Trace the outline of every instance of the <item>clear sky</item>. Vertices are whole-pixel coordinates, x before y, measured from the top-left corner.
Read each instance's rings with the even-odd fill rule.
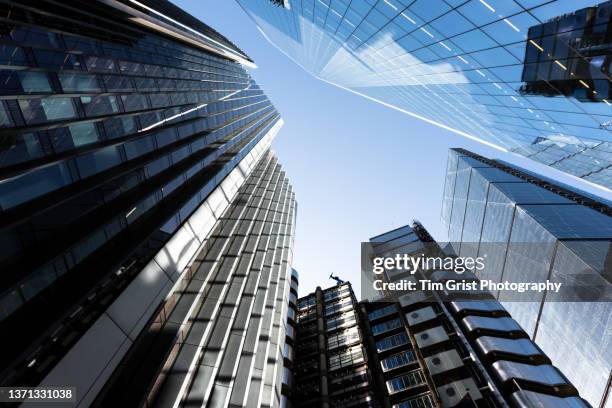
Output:
[[[503,159],[575,185],[575,181],[541,165],[513,155],[506,154],[355,95],[313,78],[265,40],[254,24],[233,0],[172,0],[177,5],[222,33],[249,55],[259,67],[250,72],[281,113],[285,123],[273,146],[295,190],[298,203],[297,226],[294,253],[294,266],[300,274],[299,296],[312,292],[316,286],[328,287],[335,283],[328,278],[331,272],[352,283],[359,291],[360,257],[360,241],[419,219],[436,240],[444,241],[446,237],[441,226],[440,217],[447,155],[449,147],[462,147],[488,157]],[[580,187],[595,193],[602,193],[579,183]]]

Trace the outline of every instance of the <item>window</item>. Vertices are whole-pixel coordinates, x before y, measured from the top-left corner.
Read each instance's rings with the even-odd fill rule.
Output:
[[[352,308],[352,299],[349,297],[340,300],[331,304],[326,305],[325,310],[325,314],[326,316],[343,311],[347,310]]]
[[[113,146],[102,149],[100,149],[92,153],[83,156],[77,157],[76,161],[81,177],[85,178],[119,164],[121,160],[119,153],[116,147]]]
[[[376,342],[377,351],[380,352],[384,351],[403,345],[408,344],[409,341],[406,333],[400,333],[382,339]]]
[[[88,56],[84,58],[88,71],[115,71],[115,64],[113,60],[106,58],[95,56]]]
[[[356,317],[354,311],[350,311],[332,319],[326,321],[326,325],[327,331],[331,331],[331,330],[357,323],[356,322]]]
[[[138,129],[136,122],[133,116],[128,117],[118,118],[112,118],[108,119],[103,122],[105,133],[106,131],[106,136],[110,139],[118,138],[128,134],[135,133]]]
[[[49,138],[56,153],[74,149],[76,147],[93,143],[99,140],[97,130],[95,125],[91,123],[77,123],[67,127],[63,127],[52,129],[48,131]]]
[[[127,95],[120,95],[125,108],[125,110],[129,112],[134,111],[147,109],[148,105],[146,99],[144,95],[132,94]]]
[[[41,93],[52,92],[52,90],[46,73],[40,72],[33,72],[23,71],[18,73],[22,88],[24,92],[29,93]]]
[[[41,105],[43,110],[48,120],[56,120],[72,118],[76,116],[76,115],[72,101],[70,98],[49,98],[47,99],[41,99]]]
[[[95,125],[92,123],[78,123],[73,125],[69,126],[70,132],[72,136],[72,140],[75,147],[92,143],[98,141],[98,134]]]
[[[94,117],[98,116],[107,115],[120,112],[119,110],[115,96],[84,96],[80,98],[80,99],[87,117]]]
[[[364,362],[364,357],[362,349],[359,345],[351,348],[344,352],[329,356],[329,371],[334,370],[350,366]]]
[[[19,100],[19,105],[23,114],[24,119],[28,125],[42,123],[40,122],[72,118],[76,116],[76,113],[71,98],[46,98],[44,99],[27,99]]]
[[[325,291],[324,297],[325,301],[328,301],[350,294],[350,286],[346,285],[338,288],[335,288],[326,292]]]
[[[436,405],[431,394],[426,394],[420,396],[403,401],[398,404],[393,405],[392,408],[435,408]]]
[[[0,206],[5,209],[10,208],[54,190],[62,187],[72,182],[66,163],[62,162],[55,165],[41,168],[10,180],[0,184]]]
[[[425,383],[425,378],[423,373],[420,369],[408,373],[404,375],[397,377],[391,379],[386,382],[388,390],[390,394],[396,393]]]
[[[393,313],[397,311],[396,306],[393,304],[381,308],[373,311],[367,314],[370,321],[374,320],[387,315]]]
[[[35,133],[27,133],[14,136],[6,136],[1,139],[0,146],[0,166],[5,166],[25,161],[36,158],[41,157],[43,153],[38,137]]]
[[[132,91],[134,89],[129,77],[114,75],[104,76],[104,83],[106,87],[107,91],[123,91],[121,92]]]
[[[0,101],[0,127],[7,127],[12,125],[12,121],[6,111],[4,104]]]
[[[64,92],[100,92],[100,88],[98,82],[97,77],[93,75],[81,74],[75,74],[59,73],[58,76]]]
[[[398,328],[402,326],[401,320],[398,318],[396,318],[391,320],[383,322],[379,324],[373,325],[371,328],[374,335],[377,335],[394,329]]]
[[[62,52],[48,50],[34,49],[33,52],[39,67],[71,70],[80,70],[81,64],[78,56],[74,54],[69,54]]]
[[[388,371],[393,369],[399,367],[407,365],[416,361],[416,357],[414,351],[404,351],[397,354],[395,354],[382,360],[381,361],[381,365],[384,371]]]
[[[355,326],[340,332],[334,335],[328,337],[327,342],[328,349],[330,350],[357,342],[360,340],[359,329]]]

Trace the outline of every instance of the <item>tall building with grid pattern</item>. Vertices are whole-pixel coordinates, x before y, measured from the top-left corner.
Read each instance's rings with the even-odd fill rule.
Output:
[[[602,186],[612,187],[612,101],[610,91],[610,46],[612,1],[597,5],[594,0],[325,0],[289,0],[284,6],[261,0],[237,0],[271,43],[316,77],[484,143],[517,153]]]
[[[315,292],[298,299],[296,349],[293,398],[294,407],[313,407],[458,408],[589,408],[576,389],[497,300],[485,291],[445,290],[443,298],[440,291],[415,289],[404,292],[381,291],[376,300],[358,302],[349,282],[344,282],[326,289],[317,288]],[[441,249],[421,224],[416,223],[370,238],[368,257],[393,256],[397,254],[421,254],[436,255]],[[427,279],[438,284],[449,282],[475,283],[479,280],[474,274],[449,271],[419,269],[415,275],[405,270],[387,270],[383,278],[387,282]]]
[[[568,376],[593,406],[608,407],[612,402],[612,321],[612,208],[611,203],[587,195],[502,162],[491,160],[462,149],[451,149],[449,157],[442,209],[442,218],[455,251],[460,256],[474,256],[487,257],[486,268],[477,272],[479,278],[499,282],[556,282],[565,285],[561,291],[517,294],[504,291],[494,292],[497,298],[530,336]]]
[[[25,1],[0,1],[0,52],[2,85],[0,91],[0,287],[0,383],[4,386],[74,386],[77,406],[178,405],[198,400],[202,404],[243,406],[247,397],[253,406],[278,406],[287,390],[285,343],[291,341],[291,318],[297,295],[297,276],[292,278],[291,265],[296,205],[292,187],[269,147],[283,122],[274,106],[244,68],[255,65],[241,50],[217,32],[165,0]]]

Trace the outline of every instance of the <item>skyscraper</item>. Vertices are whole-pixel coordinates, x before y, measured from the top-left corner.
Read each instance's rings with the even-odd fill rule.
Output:
[[[559,370],[552,366],[549,359],[500,304],[488,294],[448,290],[443,301],[435,291],[417,290],[397,295],[386,293],[374,301],[357,301],[349,283],[345,282],[326,289],[317,288],[315,292],[298,300],[294,402],[296,407],[379,407],[408,408],[497,407],[511,406],[515,408],[548,407],[587,407],[575,388]],[[370,240],[372,256],[390,256],[401,253],[413,254],[432,250],[436,245],[423,226],[416,223],[376,236]],[[458,281],[473,282],[479,280],[472,274],[459,274],[431,270],[412,275],[406,272],[386,276],[387,281],[402,279],[430,279],[434,282]]]
[[[593,406],[602,406],[609,397],[612,380],[612,303],[612,208],[609,202],[585,194],[505,163],[488,159],[462,149],[451,149],[449,157],[441,216],[448,230],[449,239],[455,250],[461,256],[487,256],[487,268],[477,274],[480,278],[495,281],[562,282],[566,288],[559,293],[540,293],[521,296],[500,292],[496,296],[530,336],[568,376]]]
[[[25,1],[2,3],[2,99],[0,103],[0,242],[1,291],[0,296],[0,383],[5,386],[45,386],[74,387],[76,406],[125,406],[140,402],[160,406],[166,403],[225,401],[232,406],[242,406],[246,397],[256,406],[277,406],[282,398],[283,358],[291,299],[295,302],[297,280],[290,277],[296,205],[293,190],[269,147],[282,122],[277,111],[245,69],[254,63],[229,40],[165,0]]]
[[[531,0],[288,0],[283,7],[271,1],[237,0],[269,40],[289,57],[316,77],[472,138],[517,153],[602,186],[612,187],[612,109],[610,97],[610,58],[608,50],[611,32],[611,1],[597,5],[595,0],[559,1]]]

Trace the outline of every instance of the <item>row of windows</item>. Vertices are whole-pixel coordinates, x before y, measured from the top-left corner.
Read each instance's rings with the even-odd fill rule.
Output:
[[[390,394],[393,394],[425,383],[425,377],[423,371],[419,369],[400,376],[391,379],[386,382],[387,387]]]
[[[82,156],[77,156],[74,160],[79,174],[69,171],[69,161],[60,162],[54,165],[41,168],[10,180],[0,185],[0,207],[5,210],[67,185],[77,180],[86,178],[120,164],[178,141],[191,135],[187,133],[179,132],[177,127],[164,129],[152,134],[125,144],[106,147]],[[199,122],[200,131],[229,121],[237,115],[238,111],[231,111],[226,114],[206,118]],[[76,145],[85,144],[93,139],[94,134],[88,131],[91,127],[85,126],[72,129],[71,137],[77,136]],[[159,159],[147,167],[147,173],[151,176],[160,172],[159,166],[166,167],[170,165],[167,158],[177,154],[173,152],[168,156]],[[195,151],[205,148],[205,142],[203,138],[191,144]],[[241,122],[234,122],[231,126],[223,129],[219,134],[227,134],[232,126],[235,130]],[[183,147],[178,150],[183,152],[180,156],[187,154],[188,147]],[[196,130],[189,124],[187,130]],[[56,145],[60,145],[60,141],[55,140]],[[269,111],[274,111],[270,105]],[[208,136],[209,141],[214,137]],[[163,166],[162,161],[168,165]],[[73,145],[76,139],[72,139]]]
[[[327,346],[328,350],[332,350],[336,348],[354,343],[360,341],[359,327],[355,326],[327,337]]]
[[[123,193],[134,188],[159,172],[159,161],[155,161],[150,164],[107,182],[95,190],[76,196],[70,200],[66,201],[60,206],[54,207],[33,217],[5,232],[3,239],[5,247],[4,256],[8,256],[22,248],[26,244],[41,240],[48,236],[58,228],[63,228],[66,224],[104,204],[110,202]],[[194,141],[188,145],[177,148],[167,156],[172,164],[176,164],[186,157],[203,149],[210,143],[214,143],[228,136],[246,126],[251,126],[273,110],[272,106],[260,111],[248,114],[248,116],[240,115],[236,118],[228,117],[225,125],[209,134]],[[131,158],[130,145],[141,143],[137,140],[125,145],[126,158]],[[138,147],[151,150],[156,148],[155,137],[150,148],[148,144]],[[13,200],[24,199],[14,192],[7,196]],[[12,182],[5,182],[0,188],[1,192],[6,186],[11,186]],[[41,177],[42,181],[48,182],[53,179],[46,177]],[[199,167],[194,167],[192,171],[196,171]],[[56,168],[49,165],[48,169]],[[149,140],[148,135],[144,140]],[[191,121],[191,125],[196,123]]]
[[[78,38],[65,34],[58,34],[31,27],[16,27],[11,32],[11,37],[17,44],[38,47],[33,50],[39,53],[46,51],[48,53],[58,52],[53,50],[64,50],[81,52],[85,54],[94,54],[94,58],[101,58],[98,63],[92,64],[98,69],[108,68],[114,58],[136,63],[153,64],[186,69],[206,69],[210,67],[227,71],[235,75],[245,75],[243,69],[237,64],[228,64],[226,60],[174,42],[170,42],[154,36],[148,36],[133,43],[131,47],[126,47],[111,43],[84,38]],[[4,49],[0,56],[5,62],[26,62],[26,56],[22,49],[9,45],[4,45]],[[79,70],[82,66],[76,54],[57,53],[61,56],[54,57],[60,60],[69,60],[79,62],[73,65]],[[119,60],[116,64],[119,70],[128,68],[136,73],[147,72],[138,66],[122,65]],[[171,76],[175,75],[173,71],[166,71],[166,75]],[[45,61],[49,60],[43,54],[41,60]],[[15,65],[5,63],[1,65]]]
[[[299,299],[298,302],[298,309],[300,310],[308,308],[312,306],[316,305],[316,297],[314,296],[307,296],[309,297]]]
[[[437,406],[432,395],[430,394],[426,394],[420,396],[403,401],[398,404],[394,404],[392,408],[434,408]]]
[[[372,326],[371,328],[374,335],[378,335],[385,332],[401,327],[402,327],[402,323],[400,319],[401,318],[394,318],[394,319],[383,322]]]
[[[344,285],[339,287],[338,287],[328,290],[324,293],[324,299],[326,302],[344,296],[348,295],[352,292],[349,285]]]
[[[349,349],[343,352],[338,354],[334,354],[329,356],[329,370],[331,371],[361,363],[365,361],[363,350],[360,346],[356,346]]]
[[[415,353],[411,350],[407,350],[393,355],[381,360],[381,364],[383,371],[387,371],[413,363],[417,361]]]
[[[248,136],[252,137],[251,141],[229,162],[220,173],[219,177],[223,177],[274,124],[274,120],[253,135],[253,128],[249,128],[242,132],[243,136],[225,144],[188,171],[179,175],[166,184],[159,190],[149,195],[139,202],[131,209],[108,222],[68,249],[66,253],[58,256],[31,275],[17,288],[7,294],[0,302],[1,319],[6,317],[41,290],[48,286],[60,276],[111,239],[149,210],[155,206],[187,180],[202,170],[216,158],[236,147],[238,142]],[[172,234],[212,190],[215,186],[214,178],[208,183],[171,218],[160,229],[168,234]],[[256,123],[261,123],[265,118]]]
[[[393,313],[397,311],[396,304],[392,304],[387,306],[380,308],[368,313],[368,319],[371,321],[390,314]]]
[[[325,309],[325,316],[328,316],[332,314],[351,309],[353,306],[351,297],[346,297],[348,298],[343,298],[335,302],[330,304],[326,304]]]
[[[409,343],[409,339],[406,333],[402,332],[382,339],[376,342],[376,347],[378,352],[382,352],[399,346],[404,345]]]
[[[238,100],[228,100],[212,102],[208,105],[178,111],[174,108],[163,111],[148,112],[136,115],[106,118],[98,121],[74,123],[63,127],[18,134],[10,137],[6,135],[3,141],[1,166],[11,165],[53,154],[65,152],[76,148],[100,141],[118,139],[155,126],[180,119],[188,122],[176,128],[181,138],[219,126],[228,115],[235,115],[239,112],[230,112],[239,108],[241,114],[252,112],[270,103],[264,95],[243,97]],[[93,118],[106,114],[118,112],[117,101],[113,95],[103,97],[83,97],[76,99],[78,107],[83,110],[87,116]],[[42,109],[38,115],[48,117],[58,111],[69,109],[73,115],[74,107],[68,99],[68,107],[57,106],[58,98],[53,99],[43,99],[37,102]],[[197,102],[197,94],[188,94],[192,104]],[[5,111],[3,106],[0,102],[0,113]],[[29,101],[22,101],[23,106]],[[31,105],[27,105],[27,109],[31,109]]]
[[[344,327],[351,325],[356,324],[356,316],[354,311],[349,311],[351,312],[344,313],[326,321],[326,330],[329,331],[339,328]]]

